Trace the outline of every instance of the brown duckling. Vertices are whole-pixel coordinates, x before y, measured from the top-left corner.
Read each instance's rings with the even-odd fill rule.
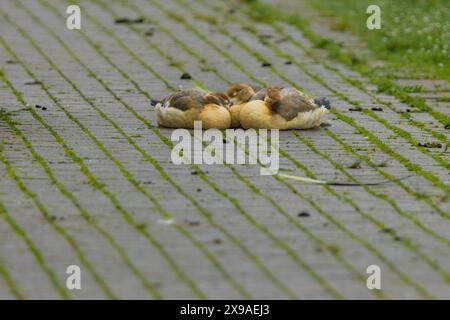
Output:
[[[239,115],[241,110],[244,105],[252,99],[255,94],[254,89],[250,86],[246,84],[241,83],[231,85],[227,91],[227,94],[230,99],[232,103],[230,108],[231,118],[231,128],[236,128],[240,127]]]
[[[294,129],[307,129],[319,127],[323,120],[323,116],[327,113],[330,107],[329,101],[325,98],[321,98],[313,100],[300,91],[294,88],[281,88],[273,86],[266,89],[264,100],[253,100],[245,104],[241,109],[239,115],[240,124],[245,128],[260,128],[285,130]],[[262,95],[262,91],[255,95],[255,99],[261,99],[257,96]]]
[[[196,88],[179,91],[167,97],[161,101],[152,101],[152,105],[154,105],[157,117],[157,123],[161,126],[173,128],[194,128],[194,121],[202,121],[202,128],[207,129],[211,128],[226,129],[230,127],[231,121],[231,116],[229,111],[229,107],[231,103],[227,95],[219,92],[209,92]]]

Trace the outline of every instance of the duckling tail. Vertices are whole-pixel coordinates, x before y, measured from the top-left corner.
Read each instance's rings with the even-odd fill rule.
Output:
[[[322,97],[314,99],[314,103],[318,106],[320,107],[324,107],[329,110],[330,108],[331,110],[331,105],[329,100],[325,97]]]

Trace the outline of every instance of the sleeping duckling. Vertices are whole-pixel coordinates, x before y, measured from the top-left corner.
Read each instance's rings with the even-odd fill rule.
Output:
[[[240,111],[239,118],[241,125],[245,128],[290,130],[288,129],[307,129],[319,127],[322,122],[324,116],[330,108],[330,102],[325,98],[311,99],[295,88],[285,88],[281,89],[273,85],[266,90],[264,100],[259,100],[262,95],[262,91],[253,96],[255,100],[250,101],[243,106]]]
[[[200,89],[194,88],[180,91],[167,97],[161,101],[151,101],[155,108],[157,117],[157,121],[160,126],[175,128],[194,128],[194,121],[202,121],[202,128],[207,129],[211,128],[226,129],[230,127],[231,121],[231,116],[229,111],[229,107],[231,103],[227,95],[223,93],[215,92],[209,93]]]
[[[255,94],[254,89],[250,86],[246,84],[241,83],[231,85],[227,92],[228,98],[229,96],[232,103],[230,108],[231,120],[231,128],[236,128],[240,127],[239,114],[243,106],[252,99]]]

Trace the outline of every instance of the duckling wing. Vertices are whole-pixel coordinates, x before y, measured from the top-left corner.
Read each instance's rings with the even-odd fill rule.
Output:
[[[280,115],[284,118],[289,121],[295,118],[299,113],[311,111],[315,110],[317,107],[309,99],[304,96],[296,95],[287,95],[289,96],[284,96],[281,100],[273,105],[272,110]]]
[[[170,96],[163,101],[163,106],[167,108],[168,107],[172,107],[184,111],[193,108],[199,108],[203,106],[204,101],[204,97],[207,93],[200,89],[195,88],[193,89],[188,89],[180,91]]]
[[[187,89],[179,91],[173,94],[168,98],[171,100],[176,100],[182,97],[186,97],[186,96],[190,97],[194,99],[198,99],[205,96],[207,93],[207,92],[201,89],[195,88],[190,88],[192,89]]]
[[[170,104],[170,107],[178,109],[182,111],[184,111],[195,108],[200,109],[203,105],[203,98],[199,98],[188,96],[182,96],[177,99],[173,99]]]

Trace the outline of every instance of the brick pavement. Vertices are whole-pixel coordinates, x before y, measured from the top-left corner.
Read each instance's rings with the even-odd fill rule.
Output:
[[[82,1],[82,30],[72,31],[65,29],[65,9],[70,2],[45,0],[33,1],[0,1],[1,109],[10,113],[0,120],[1,153],[0,160],[0,298],[213,298],[266,298],[275,299],[298,298],[450,298],[449,177],[449,151],[417,146],[422,142],[448,142],[449,132],[435,119],[426,113],[412,113],[408,120],[402,112],[408,107],[389,95],[381,94],[365,78],[328,59],[319,59],[307,49],[313,47],[297,28],[280,23],[276,25],[249,22],[239,10],[227,17],[228,3],[219,1]],[[357,181],[393,180],[388,185],[359,187],[338,187],[303,184],[273,176],[260,176],[255,165],[174,165],[170,158],[170,129],[158,128],[148,99],[161,97],[177,89],[199,85],[218,91],[239,80],[259,85],[274,84],[296,86],[314,95],[330,97],[335,111],[327,118],[331,126],[317,130],[280,133],[280,167],[292,174],[328,180]],[[382,291],[366,289],[366,267],[374,264],[382,269]],[[75,264],[82,268],[82,290],[66,290],[67,266]],[[115,18],[144,16],[146,21],[140,24],[115,24]],[[354,87],[347,79],[360,79],[365,88]],[[192,76],[191,80],[179,79],[185,71]],[[395,178],[411,174],[411,178],[399,182]],[[365,112],[349,111],[358,104]],[[383,112],[371,111],[373,106],[382,106]],[[358,159],[361,168],[350,168]],[[262,67],[262,62],[271,62],[271,67]],[[289,41],[275,41],[290,35]],[[259,41],[262,33],[268,42]]]

